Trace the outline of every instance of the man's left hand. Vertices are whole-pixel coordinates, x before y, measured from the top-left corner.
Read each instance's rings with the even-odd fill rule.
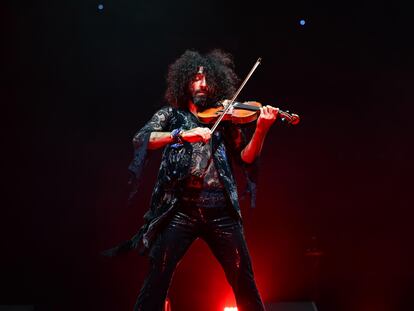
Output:
[[[260,114],[257,120],[256,128],[261,131],[266,132],[268,131],[277,118],[278,113],[279,109],[268,105],[260,108]]]

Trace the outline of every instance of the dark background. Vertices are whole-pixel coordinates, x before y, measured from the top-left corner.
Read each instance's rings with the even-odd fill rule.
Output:
[[[2,37],[1,114],[2,176],[0,305],[34,305],[36,310],[131,310],[147,269],[147,260],[134,252],[111,260],[100,257],[99,252],[131,236],[141,224],[157,168],[157,154],[147,170],[140,205],[127,209],[127,167],[132,155],[131,137],[163,103],[167,66],[188,48],[204,52],[217,47],[233,53],[238,75],[244,78],[259,56],[264,60],[240,94],[239,101],[254,100],[300,114],[302,123],[292,128],[276,122],[269,134],[262,154],[257,208],[251,211],[242,203],[247,238],[259,289],[265,302],[314,300],[320,311],[413,310],[413,237],[411,123],[413,92],[413,30],[409,5],[400,1],[294,1],[274,2],[256,1],[244,4],[234,1],[79,1],[9,1],[1,11]],[[234,299],[221,269],[203,242],[197,241],[179,266],[170,291],[173,310],[222,310],[225,304],[232,305]],[[307,20],[303,28],[299,23],[301,18]],[[97,10],[98,3],[103,3],[105,9]]]

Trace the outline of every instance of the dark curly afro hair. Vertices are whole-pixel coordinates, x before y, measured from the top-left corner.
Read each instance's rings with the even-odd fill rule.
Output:
[[[222,100],[231,98],[234,94],[236,90],[236,84],[240,81],[234,71],[234,63],[231,54],[225,52],[219,49],[215,49],[203,55],[196,51],[192,50],[187,50],[174,62],[169,67],[167,77],[167,87],[165,95],[166,101],[171,105],[178,108],[187,108],[188,102],[190,98],[189,86],[197,71],[198,66],[203,66],[209,88],[211,102],[216,103]]]

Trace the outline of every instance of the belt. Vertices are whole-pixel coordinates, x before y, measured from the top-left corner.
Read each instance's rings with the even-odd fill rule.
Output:
[[[185,205],[197,207],[202,208],[211,208],[224,207],[228,205],[227,197],[224,189],[197,189],[187,188],[182,192],[181,202]]]

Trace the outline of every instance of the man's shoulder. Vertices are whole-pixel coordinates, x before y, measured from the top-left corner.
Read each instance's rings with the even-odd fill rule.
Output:
[[[167,121],[170,122],[170,125],[175,125],[180,126],[184,123],[191,122],[192,118],[192,113],[187,109],[179,107],[175,107],[167,103],[159,108],[155,114],[157,117]]]
[[[176,113],[176,108],[172,107],[171,105],[165,104],[158,107],[154,114],[154,117],[158,118],[162,118],[164,120],[170,120]]]
[[[159,112],[163,111],[161,112],[166,112],[171,113],[177,109],[167,103],[166,103],[162,105],[158,108],[157,112],[158,111]]]
[[[171,114],[177,114],[186,115],[190,114],[190,111],[187,109],[179,107],[175,107],[167,103],[158,108],[157,112],[159,112]]]

